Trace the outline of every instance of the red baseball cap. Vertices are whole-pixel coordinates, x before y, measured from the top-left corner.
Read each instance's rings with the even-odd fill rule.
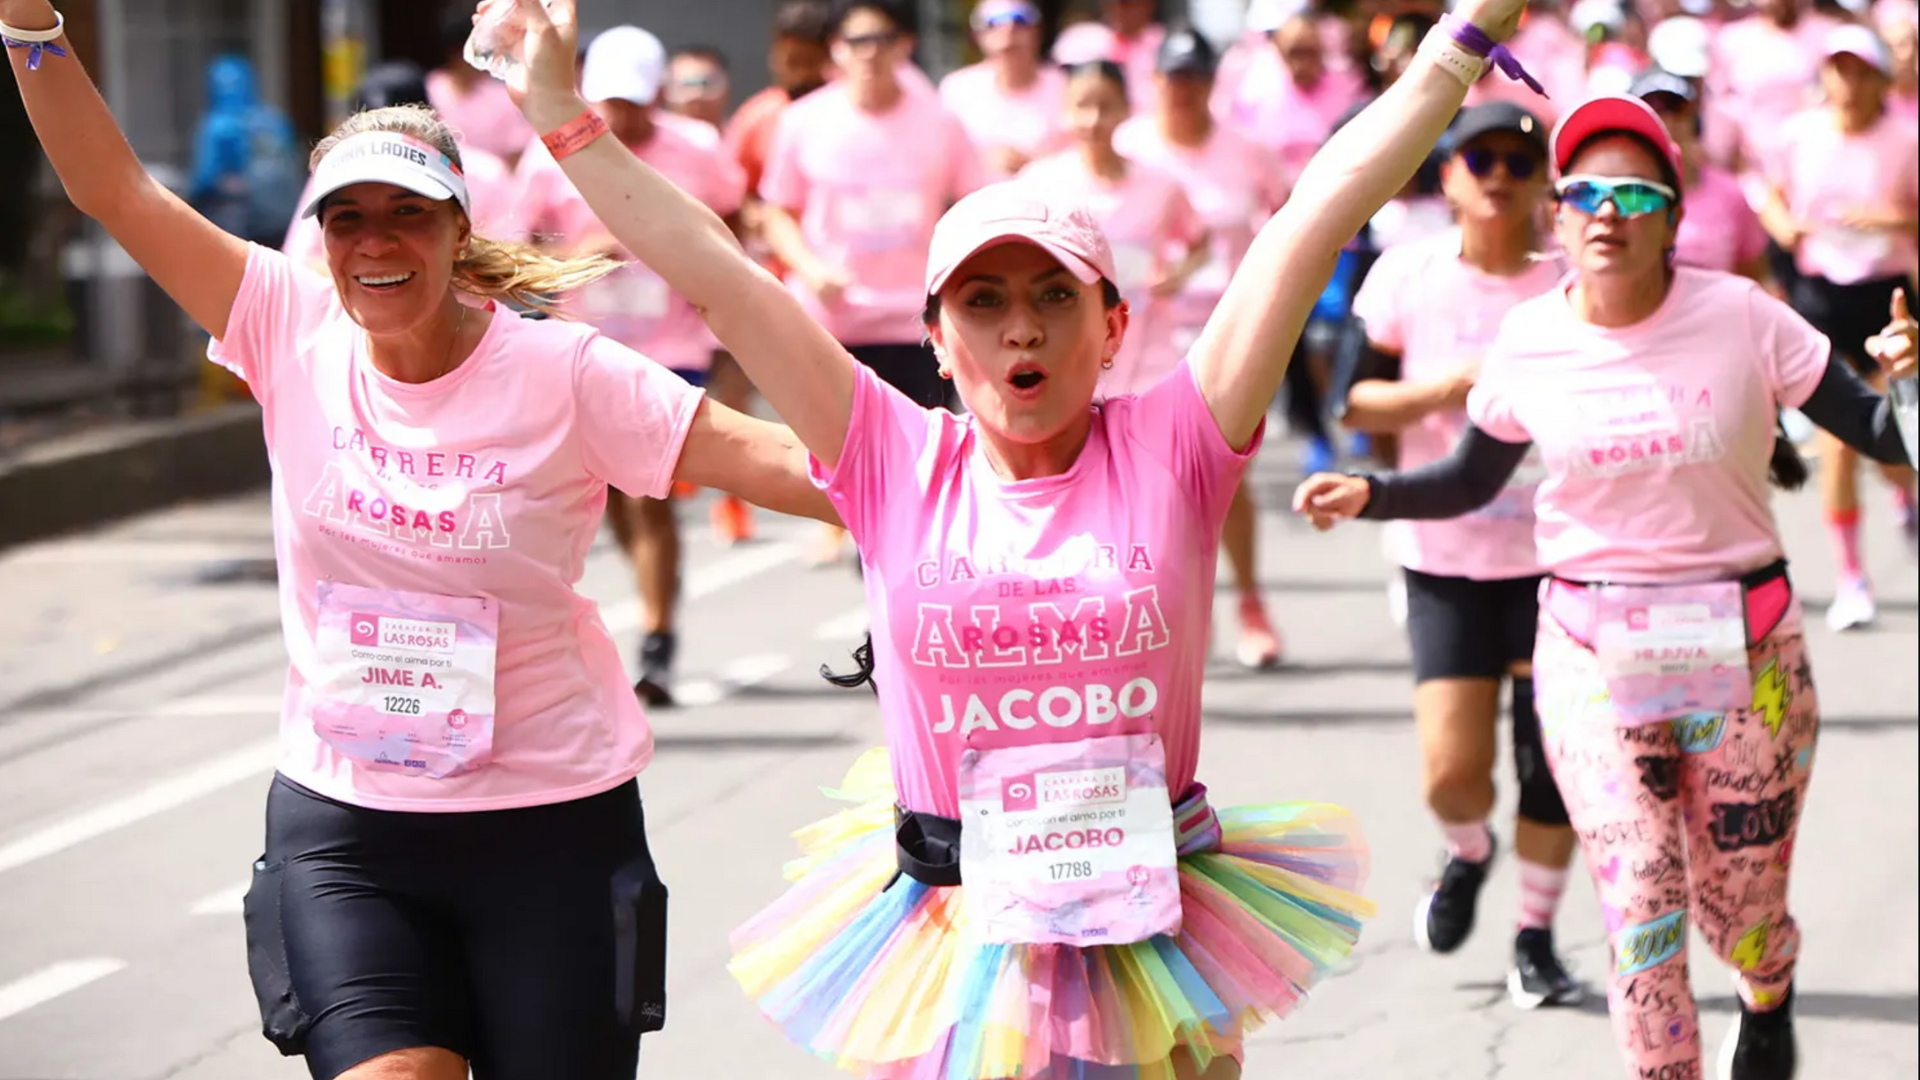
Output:
[[[937,294],[962,263],[983,249],[1005,242],[1024,241],[1043,249],[1084,284],[1116,279],[1114,259],[1109,243],[1086,206],[1053,200],[1030,184],[1006,180],[977,190],[955,203],[937,223],[931,242],[926,277],[926,293]]]
[[[1556,171],[1564,175],[1571,158],[1581,145],[1596,135],[1617,132],[1639,136],[1661,151],[1675,180],[1684,176],[1680,151],[1662,119],[1641,99],[1628,96],[1601,96],[1583,103],[1561,120],[1551,139],[1552,155]]]

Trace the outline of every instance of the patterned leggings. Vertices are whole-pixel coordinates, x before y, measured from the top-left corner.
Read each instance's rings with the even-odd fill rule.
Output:
[[[1703,1075],[1699,1034],[1686,957],[1688,916],[1717,955],[1738,970],[1741,998],[1760,1011],[1781,999],[1793,977],[1800,935],[1786,905],[1796,827],[1804,804],[1819,724],[1817,703],[1797,617],[1790,619],[1748,650],[1754,686],[1751,707],[1722,714],[1705,713],[1638,727],[1618,727],[1595,656],[1543,612],[1535,673],[1546,750],[1599,895],[1612,955],[1608,997],[1615,1035],[1634,1076],[1695,1080]]]

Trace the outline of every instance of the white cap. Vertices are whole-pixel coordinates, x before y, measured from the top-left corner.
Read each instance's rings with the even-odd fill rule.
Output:
[[[1711,29],[1700,19],[1688,16],[1674,16],[1660,22],[1649,34],[1647,44],[1649,56],[1659,68],[1673,75],[1689,79],[1705,78],[1711,69]]]
[[[1825,41],[1825,57],[1830,58],[1843,54],[1853,55],[1868,64],[1883,75],[1891,75],[1892,63],[1890,53],[1885,43],[1873,29],[1860,24],[1844,24],[1831,31]]]
[[[582,76],[582,95],[590,104],[611,100],[624,100],[640,105],[654,104],[663,83],[667,64],[666,50],[658,38],[641,28],[629,25],[611,28],[594,38],[587,51]]]
[[[468,188],[458,165],[430,144],[399,133],[375,131],[358,134],[340,142],[322,159],[314,174],[309,202],[302,210],[302,218],[317,216],[326,198],[345,187],[361,183],[386,183],[433,200],[453,200],[471,216]]]

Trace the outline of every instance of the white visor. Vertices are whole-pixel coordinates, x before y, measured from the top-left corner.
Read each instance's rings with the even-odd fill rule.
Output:
[[[343,140],[324,157],[314,175],[311,200],[302,210],[302,217],[317,216],[326,197],[348,186],[363,183],[387,183],[433,200],[454,200],[471,216],[469,192],[459,167],[437,149],[423,141],[396,133],[368,132]]]

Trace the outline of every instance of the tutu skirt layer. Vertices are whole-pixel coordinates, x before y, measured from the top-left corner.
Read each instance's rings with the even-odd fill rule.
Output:
[[[1361,895],[1369,860],[1356,820],[1339,807],[1297,802],[1220,810],[1218,845],[1179,856],[1182,931],[1126,946],[994,945],[970,934],[962,889],[931,887],[897,873],[892,784],[885,750],[862,757],[833,797],[852,806],[797,833],[803,855],[786,867],[791,887],[779,900],[734,932],[731,971],[760,1009],[794,1041],[843,1070],[883,1080],[1173,1080],[1175,1059],[1189,1058],[1202,1072],[1216,1056],[1236,1054],[1247,1033],[1291,1010],[1316,982],[1351,953],[1371,906]]]

